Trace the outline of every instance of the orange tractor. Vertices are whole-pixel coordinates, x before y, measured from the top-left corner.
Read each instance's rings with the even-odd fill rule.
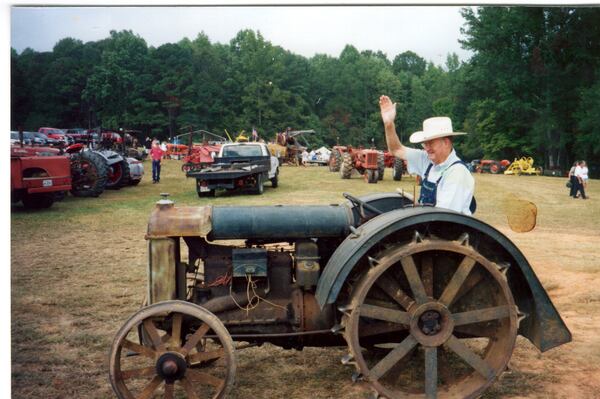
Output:
[[[478,173],[484,173],[499,174],[504,172],[511,163],[510,161],[506,160],[497,161],[495,160],[475,160],[471,161],[471,170]]]
[[[373,149],[365,149],[360,147],[357,149],[350,146],[334,146],[330,157],[329,166],[329,171],[338,171],[343,179],[350,179],[354,169],[364,177],[368,183],[375,183],[383,179],[385,168],[385,161],[383,152]]]
[[[374,149],[365,149],[360,146],[357,150],[351,146],[340,146],[338,145],[333,147],[329,160],[328,167],[331,172],[339,172],[342,178],[349,179],[354,169],[363,176],[368,183],[375,183],[383,179],[386,166],[392,169],[393,180],[397,181],[401,180],[405,167],[405,162],[396,158],[387,151],[381,151]]]

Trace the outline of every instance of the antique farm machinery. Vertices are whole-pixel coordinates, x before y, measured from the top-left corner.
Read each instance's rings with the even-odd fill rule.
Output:
[[[309,144],[304,135],[316,133],[313,129],[307,130],[291,130],[289,127],[286,131],[278,133],[277,134],[273,143],[269,143],[268,146],[271,154],[279,159],[280,165],[285,163],[291,165],[299,166],[299,161],[301,154],[304,150],[309,148]]]
[[[383,179],[385,168],[385,156],[383,152],[375,149],[354,148],[351,146],[341,146],[337,145],[333,147],[329,162],[329,170],[335,172],[339,172],[341,178],[346,179],[351,178],[352,173],[355,169],[369,183],[375,183]]]
[[[529,157],[522,157],[519,159],[515,158],[514,162],[510,164],[503,174],[510,175],[539,175],[542,173],[542,169],[538,167],[533,166],[534,162],[533,158]]]
[[[495,160],[484,159],[482,160],[474,160],[470,162],[471,168],[470,168],[473,172],[482,173],[487,173],[496,174],[503,173],[507,168],[510,164],[510,161],[504,160],[499,161]]]
[[[411,196],[392,193],[370,195],[359,198],[344,193],[348,201],[338,205],[314,206],[223,206],[177,207],[167,198],[160,199],[150,217],[146,237],[149,242],[147,304],[129,318],[117,333],[110,349],[109,370],[110,382],[118,398],[150,397],[223,398],[234,388],[237,349],[233,341],[246,342],[245,346],[268,342],[287,348],[346,345],[349,353],[340,360],[355,369],[352,379],[369,384],[379,395],[389,398],[412,397],[477,397],[505,371],[518,335],[526,337],[542,352],[570,341],[572,337],[525,257],[507,237],[489,225],[472,217],[432,207],[414,207]]]
[[[182,171],[187,173],[200,170],[211,165],[214,161],[214,156],[219,153],[222,144],[223,144],[229,141],[224,137],[204,130],[189,131],[189,132],[176,136],[176,138],[187,139],[187,153],[183,158]],[[201,138],[200,144],[194,143],[194,137],[199,137]]]

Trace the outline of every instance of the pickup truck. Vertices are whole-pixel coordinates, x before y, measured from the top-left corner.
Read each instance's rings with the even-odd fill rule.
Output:
[[[238,189],[250,189],[253,194],[262,194],[264,190],[264,182],[269,179],[273,188],[277,187],[278,183],[279,165],[277,158],[271,155],[265,143],[243,142],[241,143],[229,143],[223,145],[211,166],[200,170],[191,170],[186,173],[186,177],[192,177],[196,179],[196,188],[199,197],[214,197],[217,189],[233,190]]]
[[[11,202],[17,202],[21,201],[26,209],[38,209],[50,207],[56,198],[60,198],[60,194],[71,189],[71,175],[69,158],[64,155],[60,155],[57,149],[42,147],[29,147],[15,145],[11,147]]]

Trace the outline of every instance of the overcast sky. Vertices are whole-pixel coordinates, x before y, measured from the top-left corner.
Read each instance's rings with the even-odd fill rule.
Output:
[[[461,37],[460,30],[464,23],[458,6],[390,6],[384,7],[366,6],[272,7],[13,7],[11,11],[11,46],[20,52],[29,47],[37,51],[51,51],[56,42],[65,37],[72,37],[87,42],[106,38],[111,30],[131,30],[145,39],[148,45],[157,47],[165,43],[174,43],[185,37],[193,39],[202,31],[214,42],[227,43],[242,29],[260,30],[265,39],[290,51],[308,57],[321,52],[338,57],[345,44],[351,44],[360,50],[382,50],[391,61],[397,54],[410,50],[438,65],[445,63],[446,54],[456,52],[462,60],[468,59],[470,53],[462,49],[458,41]]]

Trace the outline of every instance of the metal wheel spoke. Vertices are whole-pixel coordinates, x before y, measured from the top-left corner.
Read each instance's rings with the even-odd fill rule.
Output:
[[[189,355],[188,359],[190,363],[199,363],[205,361],[221,358],[225,355],[225,350],[222,348],[216,350],[205,352],[200,352]]]
[[[417,303],[421,304],[427,302],[428,300],[423,283],[419,275],[415,265],[414,260],[412,256],[407,256],[401,259],[401,263],[409,283],[414,296]]]
[[[476,262],[474,259],[466,255],[463,260],[459,266],[438,301],[447,306],[447,307],[451,305],[455,298],[457,293],[465,281]]]
[[[382,376],[408,353],[411,349],[417,345],[417,340],[411,335],[409,335],[394,349],[389,353],[380,361],[369,371],[369,377],[373,379],[378,379]]]
[[[452,317],[454,321],[455,326],[459,326],[469,324],[506,318],[510,316],[510,310],[509,306],[505,305],[504,306],[500,306],[458,313],[453,314]]]
[[[363,317],[368,317],[373,319],[387,321],[406,325],[410,325],[410,317],[408,313],[401,311],[378,306],[375,306],[367,304],[360,305],[360,315]]]
[[[198,383],[210,385],[218,389],[221,389],[225,382],[223,379],[214,376],[205,372],[200,371],[192,369],[188,369],[188,375],[189,379],[194,381]]]
[[[180,341],[182,318],[183,318],[181,313],[175,313],[173,316],[172,321],[171,338],[171,342],[175,345],[179,346],[181,344]]]
[[[192,384],[188,378],[184,377],[180,380],[180,381],[189,399],[198,399],[198,397],[195,392]]]
[[[207,323],[203,323],[194,333],[187,341],[185,345],[182,349],[182,353],[185,355],[191,351],[197,344],[202,338],[210,328]]]
[[[406,294],[399,285],[395,278],[391,276],[387,276],[386,278],[381,278],[377,279],[376,284],[381,289],[395,301],[399,304],[405,309],[408,309],[413,302],[413,299]]]
[[[155,390],[159,387],[162,382],[163,381],[161,377],[157,375],[153,379],[144,389],[137,398],[138,399],[147,399],[151,397]]]
[[[426,398],[430,399],[436,398],[437,394],[437,379],[438,381],[437,372],[437,347],[425,347],[425,392]]]
[[[145,367],[145,368],[125,370],[121,371],[121,378],[125,380],[134,378],[147,377],[153,376],[156,375],[156,370],[155,366],[151,366],[149,367]]]
[[[161,338],[158,333],[158,330],[154,324],[151,319],[146,319],[143,321],[143,325],[151,340],[154,346],[157,351],[164,351],[165,349],[164,343],[162,342]]]
[[[421,262],[421,273],[425,292],[428,297],[433,297],[433,261],[430,255],[423,255]]]
[[[483,359],[476,354],[468,347],[464,344],[457,338],[453,335],[446,341],[445,345],[454,352],[466,362],[474,369],[480,374],[484,377],[489,380],[493,377],[495,373],[493,368]]]
[[[121,343],[122,347],[149,358],[154,359],[156,356],[156,352],[150,348],[133,342],[126,339],[124,339]]]
[[[479,283],[484,277],[479,268],[472,270],[468,277],[464,282],[454,298],[453,303],[457,302],[459,299],[465,295],[472,289],[479,284]]]
[[[164,394],[165,399],[173,399],[174,397],[174,383],[172,383],[166,382],[165,385],[165,396]]]
[[[497,326],[483,325],[479,325],[472,324],[468,325],[454,326],[454,332],[456,333],[463,334],[470,338],[481,337],[485,337],[490,338],[495,336],[498,332]]]

